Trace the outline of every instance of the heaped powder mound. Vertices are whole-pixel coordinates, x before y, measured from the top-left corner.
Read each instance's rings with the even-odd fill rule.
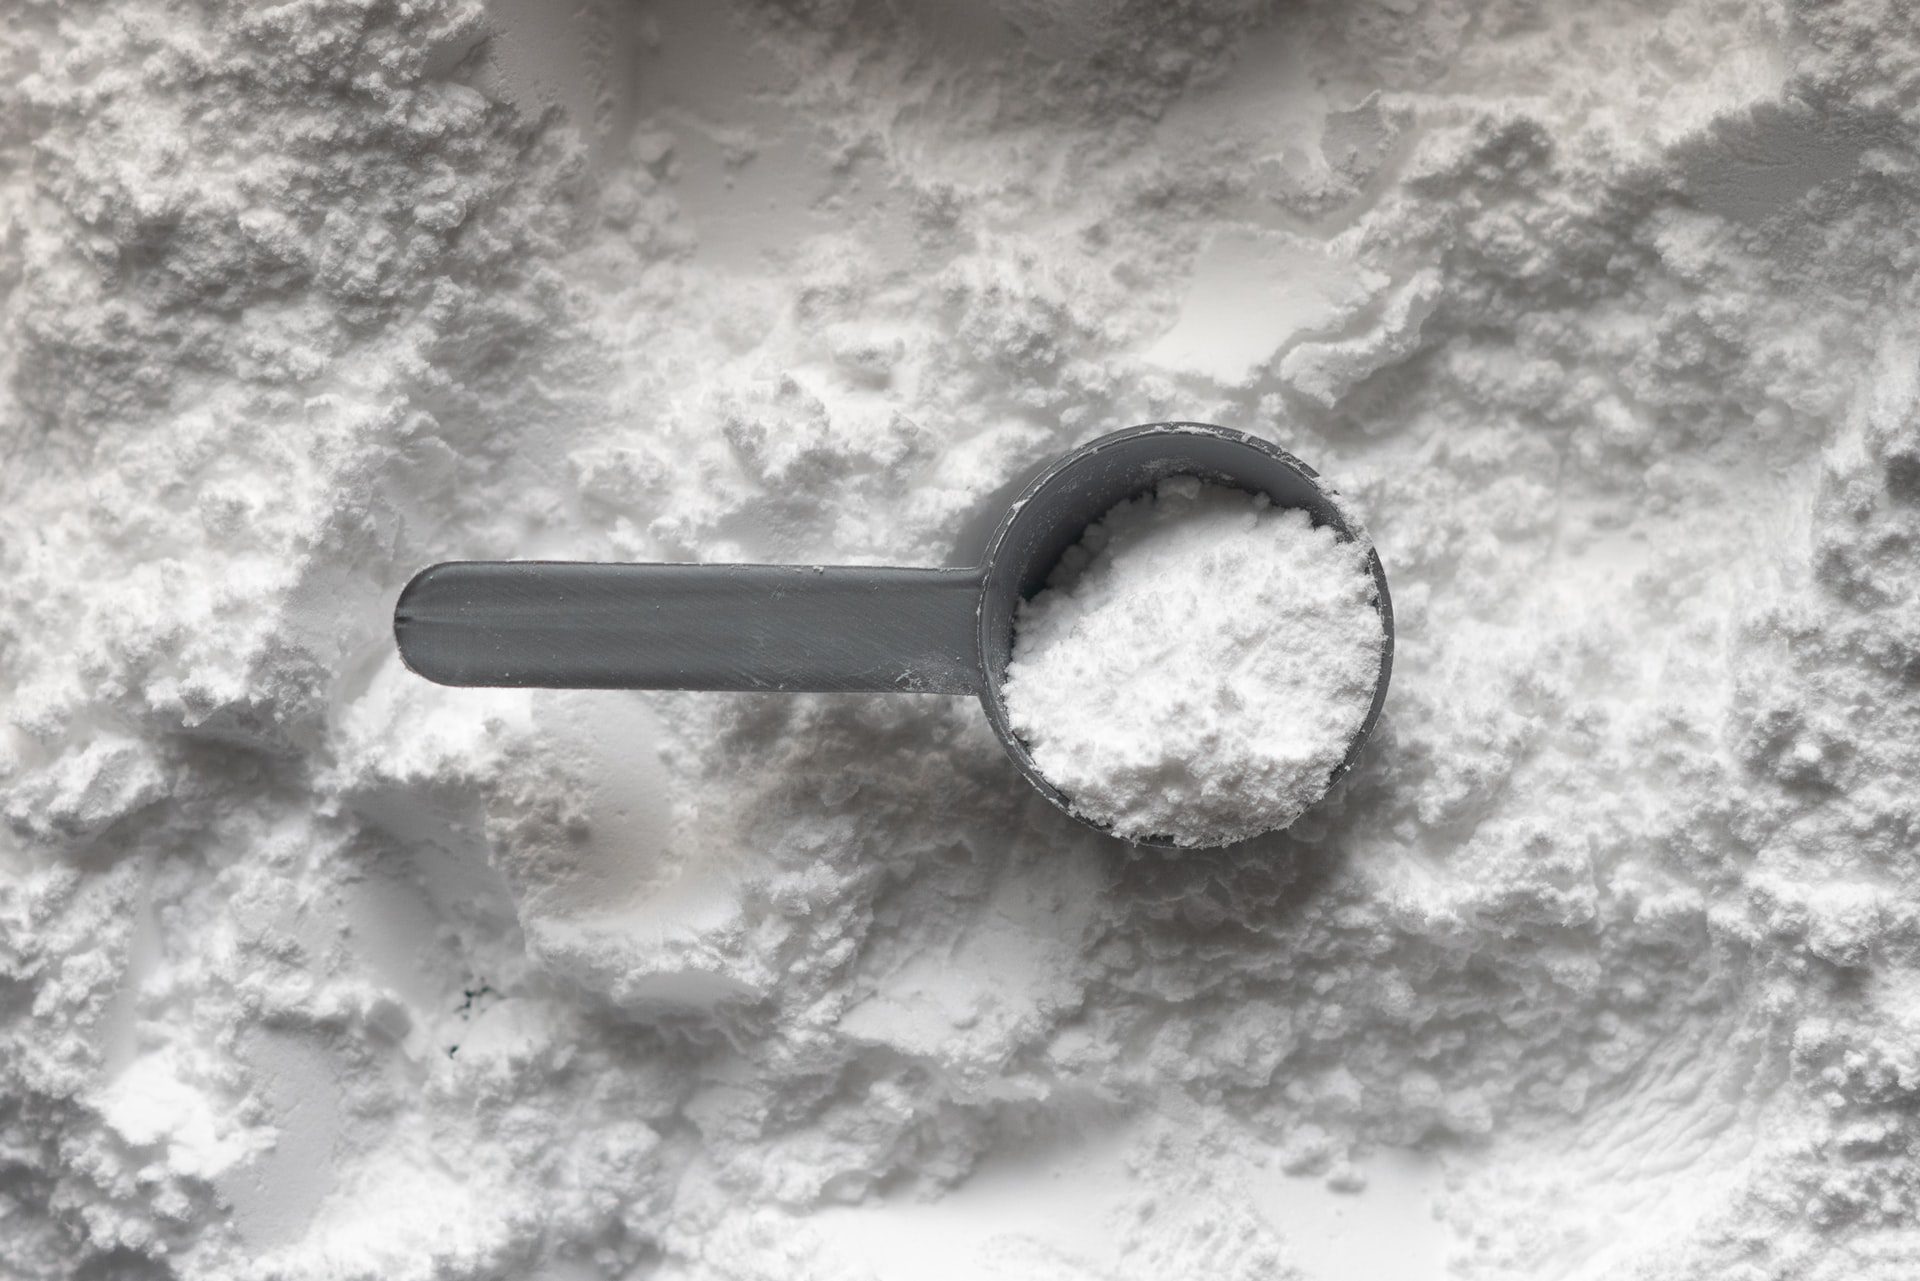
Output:
[[[1313,526],[1306,511],[1274,508],[1266,497],[1176,476],[1160,483],[1155,492],[1117,505],[1067,554],[1043,591],[1021,606],[1004,687],[1010,722],[1044,775],[1067,796],[1076,812],[1128,839],[1162,838],[1180,846],[1218,846],[1287,826],[1323,796],[1369,710],[1380,665],[1383,633],[1365,545]]]
[[[1269,1281],[1913,1281],[1920,1253],[1920,28],[1908,0],[283,0],[22,0],[0,22],[0,1265],[17,1278],[741,1281],[904,1277]],[[1398,644],[1388,706],[1355,771],[1284,831],[1214,852],[1143,850],[1091,831],[1026,786],[970,699],[443,689],[409,675],[393,650],[394,597],[425,564],[487,558],[939,565],[1036,465],[1116,427],[1172,419],[1243,425],[1336,477],[1392,575]]]

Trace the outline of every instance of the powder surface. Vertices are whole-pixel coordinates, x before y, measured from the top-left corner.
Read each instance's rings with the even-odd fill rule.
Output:
[[[1380,663],[1382,631],[1364,545],[1313,525],[1305,511],[1275,508],[1265,497],[1176,476],[1109,511],[1066,556],[1045,589],[1021,607],[1004,689],[1010,722],[1044,775],[1069,798],[1076,812],[1128,839],[1163,838],[1182,846],[1217,846],[1285,827],[1325,794],[1369,708]]]
[[[1920,143],[1920,28],[1909,0],[495,0],[25,0],[0,31],[0,1275],[151,1281],[833,1281],[904,1277],[1268,1281],[1909,1281],[1920,1273]],[[1392,697],[1358,767],[1288,830],[1213,852],[1140,849],[1090,831],[1025,786],[971,700],[444,689],[409,676],[393,653],[393,598],[420,566],[462,557],[967,565],[1021,475],[1103,430],[1177,418],[1254,429],[1336,477],[1392,574],[1397,638]]]

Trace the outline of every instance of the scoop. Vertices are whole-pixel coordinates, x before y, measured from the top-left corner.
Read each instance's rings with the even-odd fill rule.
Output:
[[[536,561],[439,563],[420,572],[402,591],[395,608],[395,635],[408,668],[439,684],[463,686],[782,692],[881,692],[977,696],[1003,746],[1030,784],[1070,815],[1071,802],[1043,776],[1009,723],[1001,687],[1012,653],[1017,606],[1042,588],[1064,552],[1115,505],[1179,474],[1266,495],[1277,506],[1301,509],[1348,540],[1358,536],[1313,469],[1274,445],[1240,432],[1206,424],[1168,423],[1134,427],[1096,439],[1051,463],[1018,494],[989,538],[983,564],[968,568],[721,564],[610,564]],[[1328,785],[1352,769],[1381,712],[1389,683],[1394,632],[1387,582],[1377,554],[1369,554],[1384,644],[1370,709]]]

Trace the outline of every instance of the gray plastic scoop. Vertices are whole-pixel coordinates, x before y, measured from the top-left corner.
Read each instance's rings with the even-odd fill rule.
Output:
[[[394,614],[400,655],[412,671],[446,685],[800,692],[890,692],[978,696],[1005,749],[1032,785],[1070,814],[1070,800],[1045,780],[1008,722],[1000,686],[1010,659],[1017,606],[1041,589],[1063,553],[1116,504],[1178,474],[1265,494],[1278,506],[1300,508],[1349,539],[1356,534],[1308,466],[1259,438],[1207,424],[1171,423],[1136,427],[1102,437],[1060,458],[1031,481],[1001,518],[978,568],[933,568],[529,562],[450,562],[424,569],[402,590]],[[1390,682],[1394,629],[1386,578],[1376,553],[1369,558],[1384,634],[1382,660],[1370,710],[1333,779],[1350,770],[1377,721]]]

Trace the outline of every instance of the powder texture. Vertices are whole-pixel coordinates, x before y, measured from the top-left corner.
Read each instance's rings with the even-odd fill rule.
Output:
[[[1160,838],[1188,847],[1222,845],[1287,826],[1325,794],[1369,708],[1380,664],[1382,631],[1364,545],[1313,525],[1306,511],[1275,508],[1265,497],[1176,476],[1108,512],[1066,556],[1044,590],[1020,607],[1004,690],[1010,722],[1043,774],[1070,799],[1075,812],[1129,839]]]
[[[22,0],[0,30],[0,1272],[16,1278],[742,1281],[877,1278],[1908,1281],[1920,1271],[1920,31],[1905,0],[894,0],[501,0]],[[443,690],[404,672],[390,636],[393,597],[421,565],[477,557],[969,564],[1010,482],[1101,431],[1170,418],[1243,425],[1336,475],[1393,575],[1394,692],[1359,767],[1288,830],[1215,852],[1137,850],[1088,830],[1025,787],[970,700]]]

